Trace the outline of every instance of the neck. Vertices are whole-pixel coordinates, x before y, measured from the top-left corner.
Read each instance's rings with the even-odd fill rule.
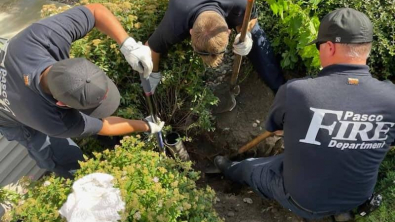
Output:
[[[322,66],[324,69],[327,66],[339,64],[343,64],[358,65],[365,65],[367,64],[367,60],[365,59],[360,59],[344,58],[335,59]]]
[[[40,83],[39,83],[42,90],[46,93],[50,95],[51,95],[51,93],[48,86],[47,81],[47,75],[51,67],[51,66],[47,68],[42,72],[42,74],[40,76]]]

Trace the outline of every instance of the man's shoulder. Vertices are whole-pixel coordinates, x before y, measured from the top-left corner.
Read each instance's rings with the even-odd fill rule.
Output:
[[[383,90],[394,92],[395,92],[395,87],[394,83],[389,80],[385,80],[381,81],[376,79],[377,81],[376,83],[377,87]]]
[[[36,100],[36,102],[42,101],[38,104],[34,105],[31,103],[19,104],[17,105],[18,109],[25,109],[29,110],[26,116],[26,111],[24,112],[15,111],[16,119],[23,124],[30,126],[32,128],[51,136],[55,136],[60,135],[64,133],[73,129],[75,125],[78,125],[81,120],[81,114],[77,110],[71,109],[64,109],[51,105],[47,102],[43,101],[41,96],[36,94],[34,99],[32,96],[29,98]]]
[[[284,85],[288,90],[291,89],[302,89],[308,85],[310,85],[314,83],[314,78],[310,77],[311,76],[307,76],[305,77],[297,78],[288,80]]]

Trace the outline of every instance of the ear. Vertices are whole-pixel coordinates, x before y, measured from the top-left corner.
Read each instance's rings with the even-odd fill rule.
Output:
[[[56,105],[62,107],[66,107],[67,105],[59,101],[57,101]]]
[[[336,45],[332,42],[328,41],[327,43],[328,51],[329,55],[332,56],[336,53]]]
[[[193,29],[190,29],[189,32],[191,36],[192,34]]]
[[[228,34],[230,34],[232,30],[230,29],[228,29]]]

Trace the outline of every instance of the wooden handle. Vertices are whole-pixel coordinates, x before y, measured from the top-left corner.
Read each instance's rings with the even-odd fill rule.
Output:
[[[263,140],[273,135],[274,134],[273,132],[265,131],[265,132],[258,136],[254,139],[242,147],[238,150],[238,154],[244,153],[245,152],[249,150],[253,147],[255,146]]]
[[[247,4],[243,20],[242,28],[241,29],[241,33],[239,41],[241,42],[245,42],[244,41],[247,31],[251,16],[254,2],[256,0],[247,0]]]
[[[247,4],[245,12],[242,26],[241,31],[241,33],[239,41],[242,42],[244,41],[247,31],[249,22],[251,17],[253,6],[255,0],[247,0]],[[240,69],[242,58],[242,56],[236,54],[235,57],[235,59],[233,63],[233,67],[230,85],[232,90],[236,84],[238,76]]]

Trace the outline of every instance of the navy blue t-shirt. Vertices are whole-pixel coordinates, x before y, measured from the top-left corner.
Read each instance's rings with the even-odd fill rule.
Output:
[[[284,140],[285,146],[283,168],[283,173],[285,189],[295,201],[303,207],[313,211],[349,210],[361,204],[371,196],[377,179],[378,171],[380,165],[395,137],[395,88],[392,83],[380,81],[371,76],[368,66],[362,65],[342,65],[329,66],[323,69],[316,78],[308,78],[293,80],[282,86],[277,94],[266,124],[267,131],[284,130]]]
[[[83,6],[79,6],[66,11],[62,13],[42,20],[29,26],[10,40],[5,61],[5,65],[6,73],[2,75],[2,81],[0,97],[0,126],[4,126],[8,127],[24,125],[51,136],[64,138],[90,135],[98,133],[102,127],[102,120],[93,118],[79,112],[78,110],[58,107],[55,100],[49,95],[43,92],[39,84],[40,78],[40,74],[48,67],[61,60],[69,59],[69,52],[72,42],[84,37],[94,26],[95,20],[89,9]]]
[[[168,8],[161,22],[149,39],[148,44],[152,50],[158,53],[165,53],[171,46],[184,40],[190,35],[189,31],[193,26],[196,19],[202,12],[209,11],[215,11],[222,15],[225,19],[230,29],[235,28],[242,25],[247,2],[246,0],[169,0]],[[256,18],[258,13],[254,10],[251,18]]]

